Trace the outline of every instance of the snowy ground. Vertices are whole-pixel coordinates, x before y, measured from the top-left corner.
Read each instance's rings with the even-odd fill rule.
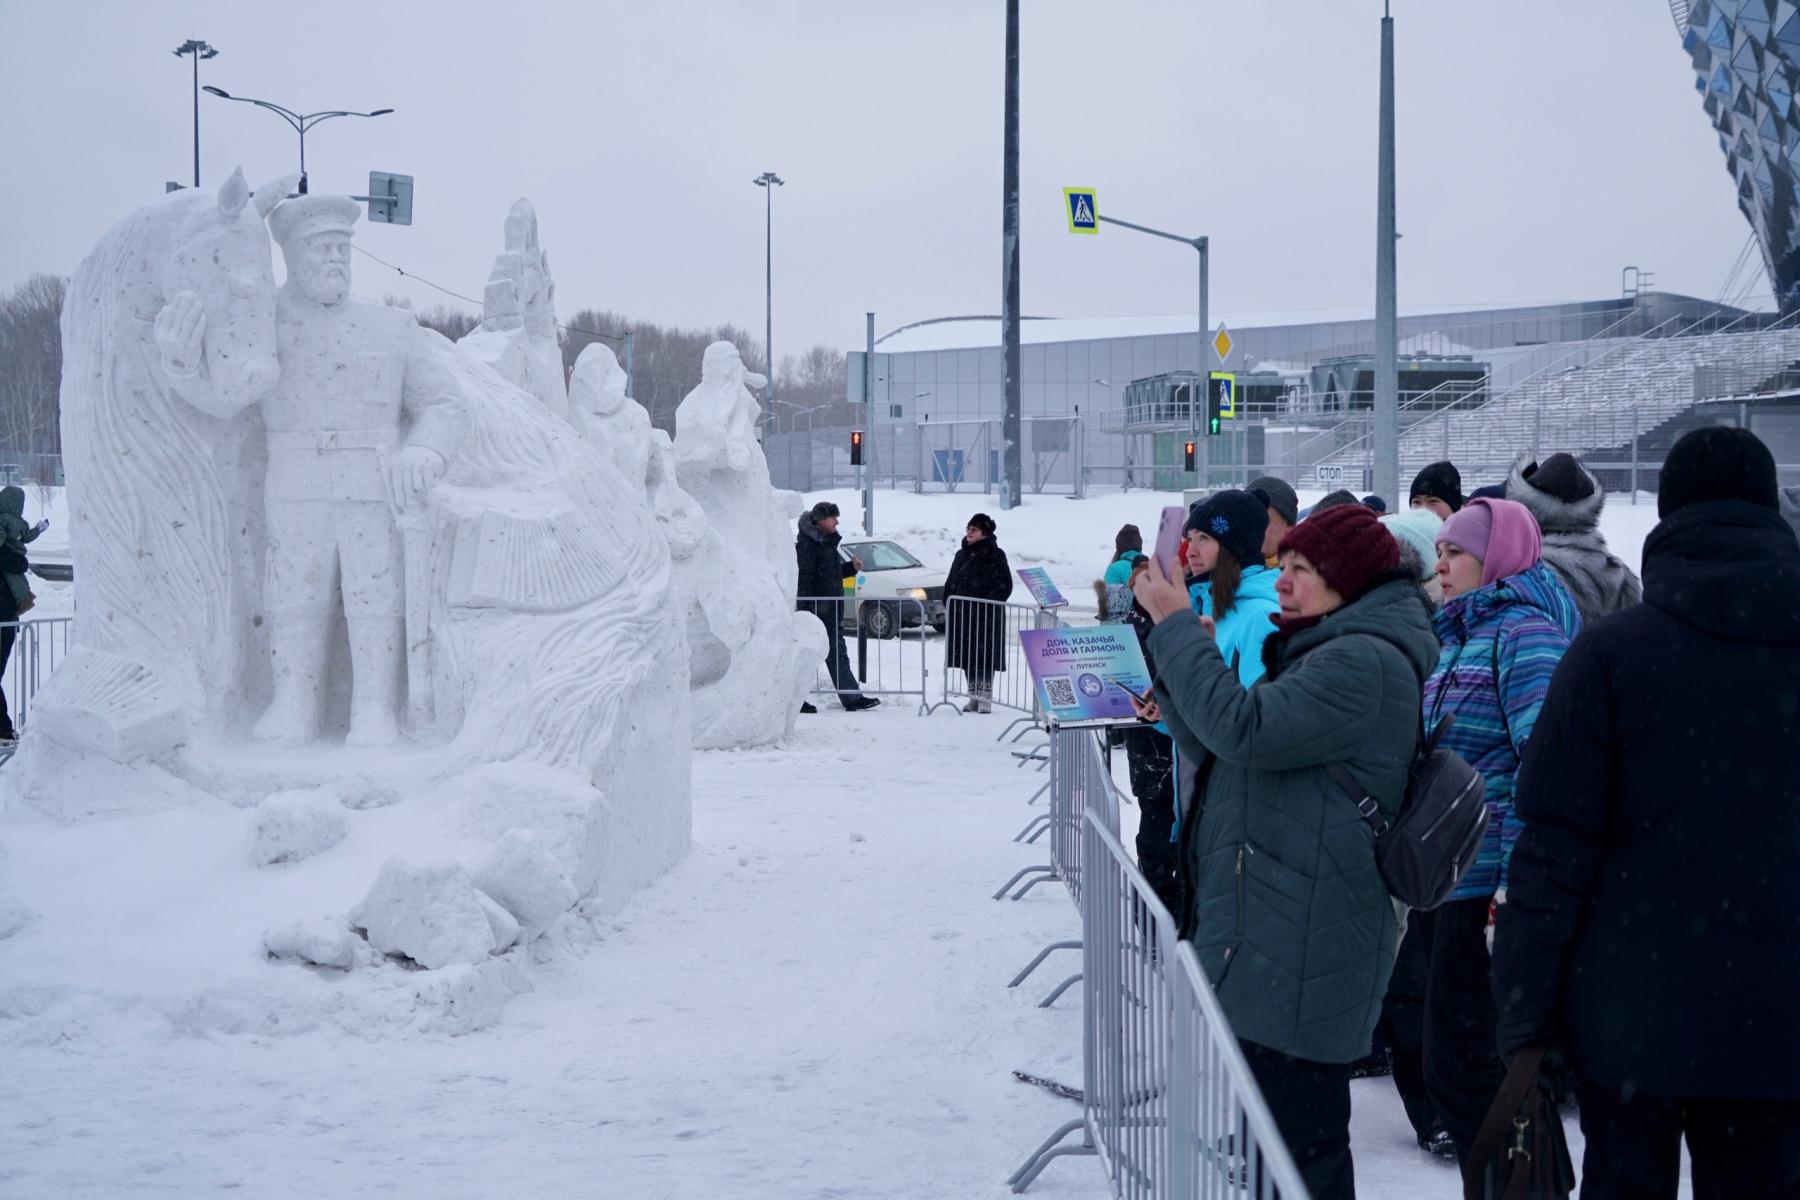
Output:
[[[188,1196],[223,1189],[256,1196],[578,1196],[643,1198],[1004,1196],[1004,1176],[1076,1107],[1010,1079],[1014,1067],[1079,1083],[1080,1025],[1075,991],[1047,1011],[1034,1004],[1074,956],[1064,954],[1016,993],[1004,983],[1041,943],[1076,935],[1076,912],[1062,889],[1043,885],[1017,904],[988,899],[1002,880],[1046,851],[1011,843],[1040,779],[993,740],[1005,717],[918,716],[908,703],[850,716],[829,702],[785,748],[695,755],[694,849],[683,863],[604,923],[571,922],[543,950],[532,991],[511,1001],[498,1025],[459,1038],[415,1029],[238,1034],[131,1013],[57,1028],[19,1019],[36,998],[0,983],[0,1195],[30,1197]],[[1070,598],[1085,606],[1122,520],[1154,529],[1159,493],[1105,494],[1081,503],[1043,496],[1008,514],[984,496],[923,497],[881,492],[876,529],[943,566],[970,511],[991,511],[1015,565],[1047,565]],[[1455,1173],[1418,1152],[1389,1080],[1355,1084],[1353,1138],[1362,1195],[1407,1200],[1456,1194]],[[42,877],[78,855],[81,827],[59,832],[6,821],[0,880]],[[1100,1197],[1107,1189],[1093,1160],[1053,1163],[1032,1195]],[[1614,504],[1606,529],[1634,566],[1654,509]],[[151,851],[112,839],[120,870],[100,899],[132,913],[131,856]],[[850,527],[861,507],[840,492]]]

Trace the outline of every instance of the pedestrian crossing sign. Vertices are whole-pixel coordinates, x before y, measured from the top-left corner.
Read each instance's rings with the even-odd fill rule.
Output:
[[[1064,188],[1065,207],[1070,233],[1094,235],[1098,233],[1098,223],[1096,190],[1089,188]]]

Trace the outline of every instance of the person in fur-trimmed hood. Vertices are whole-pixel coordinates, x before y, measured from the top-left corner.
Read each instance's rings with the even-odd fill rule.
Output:
[[[1643,598],[1640,578],[1610,551],[1598,527],[1607,494],[1595,476],[1568,453],[1556,453],[1537,464],[1528,453],[1517,460],[1505,486],[1505,498],[1523,504],[1537,521],[1543,537],[1542,560],[1571,593],[1584,623],[1639,604]]]

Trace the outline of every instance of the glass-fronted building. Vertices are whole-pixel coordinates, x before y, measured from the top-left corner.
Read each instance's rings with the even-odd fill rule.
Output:
[[[1676,335],[1700,323],[1743,314],[1715,303],[1675,294],[1648,292],[1633,297],[1524,307],[1402,310],[1398,324],[1400,369],[1436,360],[1469,359],[1491,372],[1487,387],[1502,391],[1516,376],[1540,367],[1545,346],[1643,334]],[[1105,418],[1126,411],[1126,388],[1139,379],[1193,372],[1201,354],[1195,316],[1026,320],[1021,323],[1021,397],[1024,416]],[[1002,415],[1003,391],[999,320],[985,317],[924,322],[897,330],[878,340],[872,377],[879,420],[906,424],[994,419]],[[1276,375],[1309,387],[1322,363],[1371,357],[1375,352],[1375,322],[1368,312],[1214,315],[1211,324],[1227,326],[1233,343],[1225,368],[1241,374]],[[863,353],[848,355],[848,400],[863,401]],[[1414,390],[1403,377],[1402,391]]]
[[[1696,73],[1696,84],[1737,188],[1739,206],[1756,234],[1768,276],[1784,313],[1800,310],[1800,200],[1795,183],[1796,168],[1800,166],[1800,117],[1795,108],[1795,95],[1800,89],[1800,8],[1790,0],[1677,0],[1672,7],[1683,43]]]

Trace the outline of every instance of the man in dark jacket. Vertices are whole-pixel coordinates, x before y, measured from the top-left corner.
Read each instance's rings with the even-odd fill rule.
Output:
[[[1800,542],[1781,519],[1771,452],[1748,431],[1718,427],[1691,432],[1673,447],[1662,470],[1658,500],[1661,522],[1645,544],[1643,603],[1583,631],[1558,668],[1521,766],[1514,810],[1523,823],[1493,949],[1501,1053],[1543,1043],[1565,1047],[1576,1073],[1586,1145],[1583,1197],[1674,1197],[1684,1134],[1691,1157],[1695,1197],[1800,1197],[1800,907],[1793,895],[1800,869]]]
[[[844,560],[838,549],[842,537],[837,530],[840,518],[840,508],[830,501],[820,501],[799,517],[796,550],[799,571],[797,609],[814,613],[823,623],[830,640],[826,657],[827,668],[840,701],[847,711],[859,711],[879,705],[879,699],[863,696],[847,656],[841,627],[843,583],[861,571],[860,559]],[[815,712],[811,703],[803,704],[802,712]]]
[[[1504,498],[1522,503],[1531,513],[1542,533],[1542,559],[1573,596],[1584,624],[1641,602],[1642,590],[1638,577],[1610,551],[1598,527],[1607,494],[1597,478],[1569,453],[1554,453],[1539,464],[1525,454],[1515,465],[1504,488]]]
[[[0,586],[0,685],[4,682],[5,674],[18,633],[19,614],[16,603],[9,589]],[[3,688],[0,688],[0,744],[16,742],[17,734],[11,718]]]

